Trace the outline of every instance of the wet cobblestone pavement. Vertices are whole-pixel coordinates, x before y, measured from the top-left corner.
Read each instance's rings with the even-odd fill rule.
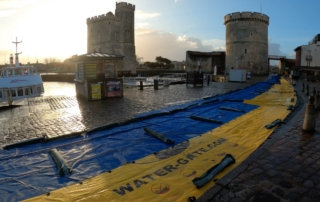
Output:
[[[264,143],[238,167],[222,178],[216,181],[216,185],[208,190],[198,201],[230,201],[234,202],[241,201],[308,201],[319,201],[320,195],[320,124],[316,122],[316,133],[302,133],[301,129],[303,124],[307,96],[301,92],[302,81],[299,81],[295,87],[300,96],[299,105],[295,111],[289,115],[284,124],[278,127]],[[212,83],[207,87],[188,88],[184,85],[176,85],[156,91],[149,87],[142,91],[135,88],[125,89],[123,98],[118,98],[100,101],[89,102],[72,96],[57,96],[29,99],[26,106],[11,108],[0,109],[0,148],[4,145],[36,137],[47,135],[52,137],[81,131],[109,123],[123,121],[131,118],[136,114],[197,100],[205,96],[221,94],[251,85],[267,78],[259,78],[246,83]],[[311,91],[315,86],[320,92],[320,82],[303,82],[309,84]],[[320,117],[320,113],[317,113],[317,121]]]
[[[302,81],[299,81],[295,87],[299,94],[301,94],[299,107],[285,120],[286,124],[283,124],[275,130],[267,140],[247,159],[235,169],[222,178],[216,181],[216,185],[211,188],[196,201],[230,201],[235,202],[246,201],[265,202],[270,201],[274,202],[281,201],[297,201],[306,202],[319,201],[320,195],[320,125],[317,121],[320,117],[320,113],[317,111],[315,133],[310,133],[302,132],[306,103],[308,100],[307,96],[301,92]],[[320,83],[303,82],[308,83],[311,89],[315,88],[320,91]]]
[[[138,88],[128,88],[124,89],[124,98],[114,98],[106,100],[88,102],[75,96],[52,96],[35,98],[31,98],[26,101],[24,106],[0,109],[0,149],[5,145],[22,141],[28,139],[45,136],[54,137],[82,131],[110,123],[124,121],[134,117],[134,115],[171,106],[185,103],[200,99],[205,96],[217,95],[252,85],[258,82],[267,80],[268,77],[257,77],[245,83],[219,82],[214,82],[207,86],[195,88],[191,86],[187,88],[185,84],[177,85],[171,85],[168,87],[161,87],[156,91],[151,87],[147,87],[142,90],[138,90]]]

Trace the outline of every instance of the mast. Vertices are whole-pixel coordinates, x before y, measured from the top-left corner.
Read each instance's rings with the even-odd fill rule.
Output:
[[[15,60],[15,67],[19,67],[20,65],[19,64],[19,60],[18,55],[22,53],[23,52],[19,53],[18,52],[18,44],[21,43],[22,43],[22,41],[18,42],[17,40],[17,36],[16,39],[16,41],[11,43],[15,43],[16,45],[16,50],[15,57],[16,55]]]

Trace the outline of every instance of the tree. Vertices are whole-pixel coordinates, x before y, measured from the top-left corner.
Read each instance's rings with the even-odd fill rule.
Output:
[[[152,69],[158,68],[169,69],[173,69],[175,65],[171,64],[171,60],[170,60],[166,58],[160,57],[162,56],[157,56],[155,60],[157,61],[155,62],[150,62],[148,61],[144,63],[144,65]]]
[[[53,67],[53,64],[51,64],[59,61],[55,58],[44,58],[44,62],[46,65],[46,72],[48,72],[48,68],[49,69]]]
[[[141,57],[137,55],[136,56],[136,61],[139,66],[141,66],[143,63],[143,57]]]
[[[160,57],[162,56],[157,56],[155,60],[157,61],[155,62],[161,63],[165,63],[165,65],[167,65],[171,64],[171,60],[170,60],[166,58]]]
[[[58,62],[59,61],[55,58],[45,58],[44,61],[45,64],[49,64],[54,62]]]

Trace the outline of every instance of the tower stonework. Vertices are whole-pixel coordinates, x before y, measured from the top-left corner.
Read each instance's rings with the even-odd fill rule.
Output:
[[[117,67],[119,71],[131,71],[132,73],[136,73],[136,58],[135,51],[134,28],[134,19],[135,5],[130,4],[125,2],[116,3],[115,15],[111,12],[97,16],[92,17],[87,19],[87,53],[95,51],[105,53],[123,55],[125,56],[123,61],[119,61]]]
[[[269,17],[263,14],[254,12],[255,13],[247,12],[237,12],[235,13],[229,14],[224,17],[224,23],[226,26],[226,67],[228,73],[232,67],[240,69],[243,69],[259,75],[266,74],[268,73],[268,33]]]

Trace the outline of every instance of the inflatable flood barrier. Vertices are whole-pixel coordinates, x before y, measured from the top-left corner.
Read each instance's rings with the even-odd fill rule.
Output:
[[[276,127],[269,129],[263,127],[277,118],[283,119],[291,112],[287,110],[287,95],[284,93],[277,93],[278,86],[274,86],[272,91],[257,97],[251,100],[246,100],[243,102],[252,103],[261,103],[259,107],[219,127],[200,136],[195,137],[172,148],[169,148],[160,152],[168,155],[167,158],[152,154],[135,161],[135,163],[127,163],[117,168],[113,169],[111,173],[106,172],[97,176],[83,181],[82,184],[77,183],[62,189],[50,192],[49,196],[44,194],[26,201],[72,201],[76,200],[87,201],[187,201],[188,198],[193,197],[197,198],[214,185],[214,180],[210,180],[198,189],[192,182],[194,178],[202,176],[213,165],[219,163],[226,154],[231,154],[235,159],[235,164],[229,165],[215,176],[214,179],[219,179],[238,165],[252,153],[272,132]],[[274,99],[273,107],[269,101]],[[178,148],[179,152],[175,152],[175,148]],[[280,85],[287,85],[285,82]],[[263,100],[267,100],[266,104]]]
[[[271,100],[276,94],[276,90],[268,91],[268,96],[259,99],[261,95],[253,99],[251,94],[244,103],[225,102],[221,101],[194,107],[172,114],[152,118],[122,126],[118,126],[105,130],[93,132],[89,135],[76,137],[71,139],[60,140],[12,149],[0,151],[0,189],[4,201],[30,199],[30,201],[72,201],[76,200],[91,201],[134,201],[145,200],[160,201],[178,199],[184,201],[191,196],[198,197],[214,184],[212,180],[198,190],[193,184],[192,179],[201,175],[216,162],[217,164],[228,152],[235,157],[237,163],[228,167],[215,177],[219,178],[232,169],[242,161],[261,144],[274,129],[266,130],[264,126],[277,118],[283,119],[289,112],[284,104],[287,100],[278,98],[277,106],[269,107],[270,103],[264,104],[262,100]],[[63,176],[57,175],[57,169],[52,158],[48,156],[48,151],[55,147],[72,168],[74,172]],[[168,145],[146,134],[142,128],[147,127],[162,134],[175,141],[174,149],[168,149]],[[224,125],[204,122],[190,119],[192,115],[223,121]],[[225,111],[218,108],[222,106],[245,109],[246,114],[230,111]],[[157,154],[163,154],[170,155],[164,158]],[[270,118],[262,119],[262,114]],[[259,106],[251,104],[260,102]],[[271,86],[268,81],[265,86]],[[178,154],[175,148],[180,148]],[[239,96],[243,99],[243,93]],[[18,179],[21,183],[16,183]],[[264,87],[260,84],[259,88]]]

